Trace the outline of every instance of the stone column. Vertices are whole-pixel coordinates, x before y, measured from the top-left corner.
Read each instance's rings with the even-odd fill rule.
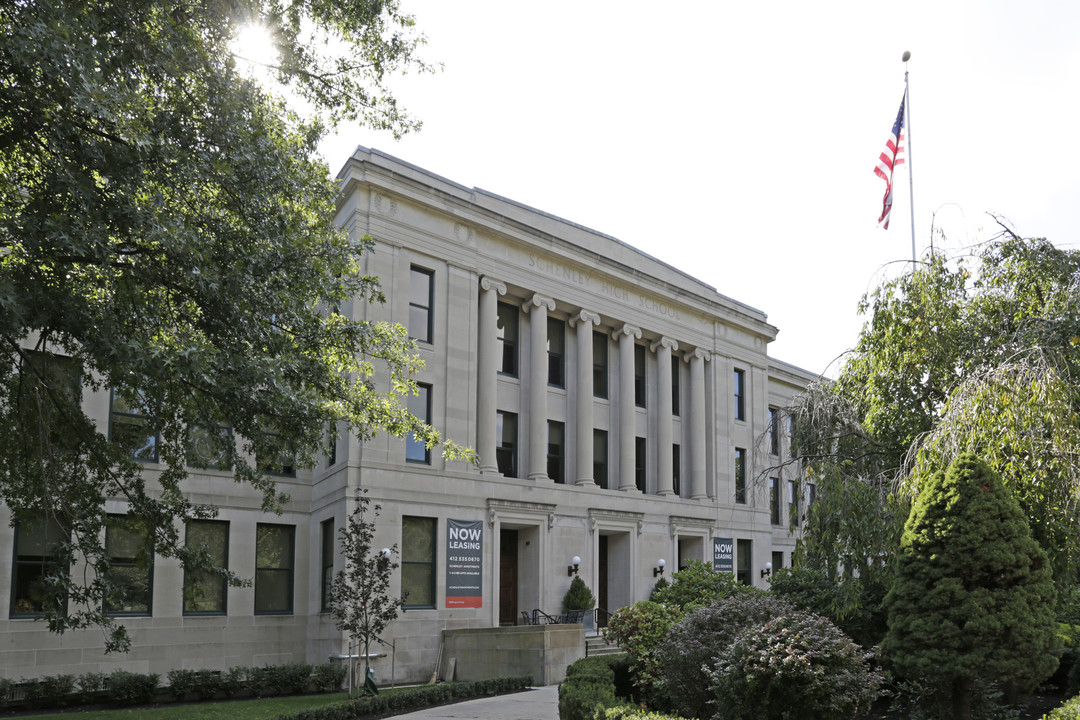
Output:
[[[689,484],[692,499],[706,499],[706,462],[707,458],[706,445],[706,394],[704,365],[709,356],[708,351],[698,348],[690,356],[690,418],[691,448]]]
[[[658,474],[657,495],[673,495],[672,430],[672,352],[678,350],[678,342],[666,337],[662,337],[651,345],[651,349],[655,352],[658,370],[657,415],[657,452]]]
[[[547,392],[548,378],[547,313],[555,309],[555,301],[535,293],[523,308],[530,314],[530,362],[528,395],[529,399],[529,436],[528,479],[538,481],[551,481],[547,474],[546,462],[547,448]]]
[[[481,472],[485,474],[497,473],[496,447],[497,377],[500,365],[497,332],[497,296],[507,293],[505,284],[486,276],[480,279],[480,290],[478,329],[477,388],[477,435],[476,440]]]
[[[619,452],[619,490],[626,492],[637,492],[635,481],[635,408],[634,341],[641,338],[641,329],[626,324],[612,335],[618,340],[619,366],[619,380],[618,384],[619,414],[618,440]]]
[[[570,319],[570,325],[576,328],[578,349],[577,358],[575,419],[576,427],[576,485],[595,485],[593,474],[593,429],[594,425],[593,408],[593,354],[592,339],[594,326],[599,325],[600,319],[599,315],[582,309],[578,314]]]

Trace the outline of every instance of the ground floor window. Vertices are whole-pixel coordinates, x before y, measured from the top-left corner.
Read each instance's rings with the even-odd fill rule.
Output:
[[[294,549],[295,527],[288,525],[258,524],[256,540],[255,603],[255,614],[290,614],[293,610]]]
[[[223,575],[207,570],[193,568],[184,572],[184,614],[196,614],[221,615],[226,614],[227,582]],[[221,568],[228,568],[228,555],[229,523],[224,521],[211,520],[189,520],[186,525],[185,542],[189,549],[198,550],[206,553],[210,562]]]
[[[434,608],[436,604],[435,577],[436,535],[436,518],[402,516],[402,592],[405,608]]]
[[[49,580],[50,576],[67,572],[62,564],[60,546],[70,538],[55,519],[39,518],[15,525],[12,599],[10,617],[31,617],[50,610],[63,610],[65,603],[64,591]]]

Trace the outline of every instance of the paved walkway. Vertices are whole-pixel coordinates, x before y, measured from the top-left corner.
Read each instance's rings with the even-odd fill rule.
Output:
[[[558,720],[558,686],[534,688],[523,692],[471,700],[395,716],[395,720]]]

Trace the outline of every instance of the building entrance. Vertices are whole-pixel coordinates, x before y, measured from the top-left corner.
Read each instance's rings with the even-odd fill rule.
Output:
[[[511,626],[516,624],[518,615],[518,531],[513,529],[501,529],[500,535],[499,626]]]

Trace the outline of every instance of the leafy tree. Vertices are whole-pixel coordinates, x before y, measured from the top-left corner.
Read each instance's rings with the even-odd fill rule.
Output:
[[[372,546],[375,528],[374,520],[378,517],[381,506],[377,504],[371,507],[371,520],[366,519],[370,503],[366,489],[360,489],[346,527],[340,529],[346,568],[335,576],[331,589],[331,613],[339,629],[349,633],[351,647],[354,642],[364,657],[364,678],[368,677],[370,646],[396,617],[403,602],[403,598],[393,598],[388,595],[392,573],[400,566],[392,558],[397,552],[397,545],[377,551]]]
[[[955,717],[966,720],[971,714],[972,684],[977,680],[998,681],[1013,689],[1030,689],[1051,675],[1058,664],[1053,652],[1057,627],[1053,614],[1055,591],[1046,554],[1033,539],[1018,501],[991,468],[974,455],[962,455],[950,464],[947,473],[937,472],[924,483],[906,524],[898,559],[896,580],[886,598],[889,628],[881,651],[901,676],[931,682],[952,704]]]
[[[716,572],[709,563],[689,559],[683,568],[671,574],[670,583],[662,587],[658,583],[651,596],[651,601],[674,605],[685,613],[697,607],[705,606],[719,598],[726,597],[743,592],[748,592],[750,588],[740,584],[731,573]]]
[[[678,607],[650,601],[640,601],[619,609],[610,619],[604,631],[605,639],[615,641],[628,655],[634,688],[643,696],[649,696],[662,673],[656,652],[669,630],[680,619],[681,613]]]
[[[359,305],[382,299],[376,279],[362,274],[359,260],[371,241],[352,243],[334,223],[336,186],[314,150],[325,129],[342,119],[399,134],[419,126],[396,105],[385,81],[398,71],[431,69],[415,55],[421,40],[395,0],[355,3],[250,0],[212,4],[196,0],[45,0],[0,3],[0,349],[0,496],[19,525],[47,518],[60,524],[68,540],[60,545],[62,566],[85,558],[92,568],[87,585],[56,573],[55,582],[68,604],[44,612],[53,631],[97,625],[107,629],[107,650],[124,649],[129,638],[101,609],[108,561],[101,544],[105,498],[122,498],[147,523],[157,556],[180,558],[187,567],[208,569],[207,557],[182,546],[178,519],[213,516],[213,508],[194,508],[183,491],[188,467],[220,466],[261,491],[265,510],[279,510],[286,499],[262,470],[285,458],[294,466],[310,466],[327,444],[327,428],[347,428],[365,439],[380,429],[437,443],[438,435],[404,410],[398,397],[415,389],[410,378],[419,363],[401,327],[357,321]],[[108,389],[139,418],[143,441],[133,447],[110,438],[79,406],[84,391]],[[242,72],[229,46],[243,23],[261,23],[271,30],[278,59],[265,88]],[[164,470],[147,486],[131,453],[152,443]],[[301,117],[280,98],[285,89],[307,102],[311,117]]]

